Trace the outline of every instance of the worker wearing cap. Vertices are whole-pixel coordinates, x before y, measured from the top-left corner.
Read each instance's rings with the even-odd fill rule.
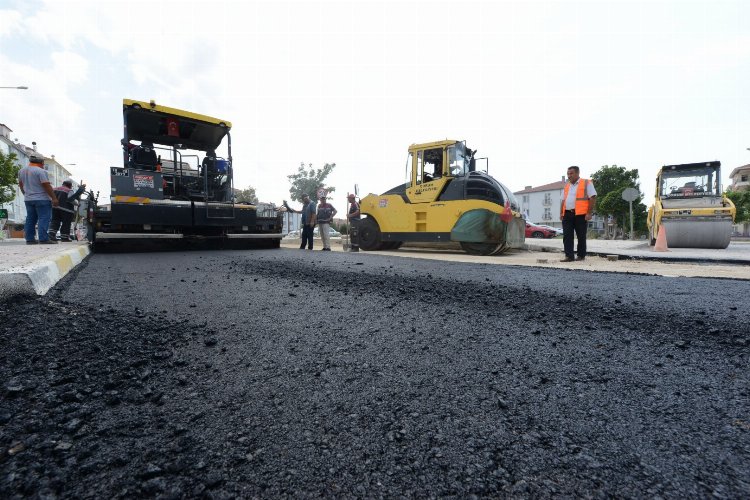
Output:
[[[50,183],[47,173],[44,168],[44,159],[32,155],[29,159],[29,165],[20,170],[18,176],[18,185],[24,196],[24,201],[27,213],[24,229],[24,235],[27,244],[56,244],[57,240],[50,240],[48,236],[48,229],[52,211],[52,207],[58,205],[58,200]],[[35,227],[38,235],[38,241],[35,236]]]
[[[361,217],[360,210],[360,206],[354,194],[349,194],[347,198],[350,205],[347,216],[350,226],[350,251],[355,252],[359,252],[358,239],[358,228]]]
[[[75,212],[75,206],[81,195],[85,190],[86,184],[81,184],[76,191],[73,191],[73,178],[68,178],[63,181],[62,185],[53,189],[59,204],[52,211],[52,218],[49,228],[49,240],[56,240],[56,234],[59,229],[61,234],[60,240],[63,242],[70,242],[70,231],[71,225]]]
[[[320,196],[320,203],[318,204],[317,211],[316,220],[319,225],[319,231],[323,246],[322,251],[331,251],[330,244],[330,225],[337,212],[335,208],[331,204],[327,203],[325,194],[324,196]]]

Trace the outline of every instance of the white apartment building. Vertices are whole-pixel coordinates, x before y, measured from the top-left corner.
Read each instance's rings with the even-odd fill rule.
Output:
[[[566,182],[563,180],[535,187],[527,186],[521,191],[514,193],[519,202],[521,210],[527,221],[537,224],[542,224],[557,227],[562,227],[559,215],[563,192]]]
[[[730,178],[732,182],[728,189],[734,191],[745,191],[750,190],[750,164],[738,167],[732,170],[730,174]]]
[[[560,217],[560,209],[562,202],[564,189],[566,184],[566,180],[564,176],[562,180],[535,187],[527,186],[522,190],[514,193],[519,202],[521,211],[528,222],[562,228],[562,223]],[[605,227],[605,223],[602,217],[595,215],[589,223],[589,229],[604,232]]]

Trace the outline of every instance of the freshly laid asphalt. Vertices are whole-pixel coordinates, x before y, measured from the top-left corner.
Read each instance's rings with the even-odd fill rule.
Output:
[[[0,497],[124,498],[149,497],[581,497],[747,498],[750,494],[750,334],[743,301],[750,291],[748,281],[654,276],[414,259],[386,254],[282,250],[93,255],[45,296],[0,302],[0,367]]]
[[[471,262],[504,265],[568,268],[598,272],[622,272],[674,276],[719,277],[739,279],[750,279],[750,241],[733,241],[727,249],[720,250],[698,249],[672,249],[667,252],[656,252],[643,241],[603,240],[589,240],[590,258],[585,262],[561,264],[556,254],[562,252],[562,239],[526,239],[526,250],[513,251],[500,256],[471,256],[457,249],[409,247],[405,246],[397,252],[382,252],[389,255],[460,262]],[[0,239],[0,300],[11,298],[18,295],[42,295],[66,274],[89,255],[88,242],[72,242],[55,245],[26,245],[22,239]],[[299,246],[299,239],[287,238],[282,239],[282,247],[295,248]],[[342,251],[342,240],[334,237],[331,248],[335,251]],[[617,263],[607,262],[601,258],[615,255],[621,260]],[[320,239],[316,239],[317,248],[321,247]]]

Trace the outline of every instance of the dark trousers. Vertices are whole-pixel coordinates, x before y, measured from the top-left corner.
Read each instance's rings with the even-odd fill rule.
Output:
[[[360,219],[351,219],[350,222],[350,248],[352,252],[359,252],[359,227]]]
[[[302,226],[301,244],[300,249],[304,249],[306,246],[312,250],[313,248],[313,235],[314,227],[307,224]]]
[[[52,218],[49,227],[49,239],[56,239],[56,234],[59,228],[61,235],[61,241],[70,241],[70,232],[72,220],[74,214],[57,208],[53,208],[52,213]]]
[[[577,255],[582,258],[586,256],[586,244],[587,222],[584,215],[577,215],[572,211],[566,211],[562,220],[563,234],[563,239],[565,255],[570,258],[574,258],[574,233],[578,240],[577,249]]]

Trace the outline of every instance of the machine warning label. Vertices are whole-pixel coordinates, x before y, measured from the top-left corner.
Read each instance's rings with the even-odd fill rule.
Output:
[[[138,188],[145,187],[154,188],[154,175],[150,175],[134,174],[133,177],[134,187]]]
[[[384,198],[379,200],[379,207],[382,208],[387,207],[388,203],[388,199],[386,198]]]
[[[123,168],[111,167],[111,175],[114,176],[121,176],[125,177],[129,176],[129,170]]]

